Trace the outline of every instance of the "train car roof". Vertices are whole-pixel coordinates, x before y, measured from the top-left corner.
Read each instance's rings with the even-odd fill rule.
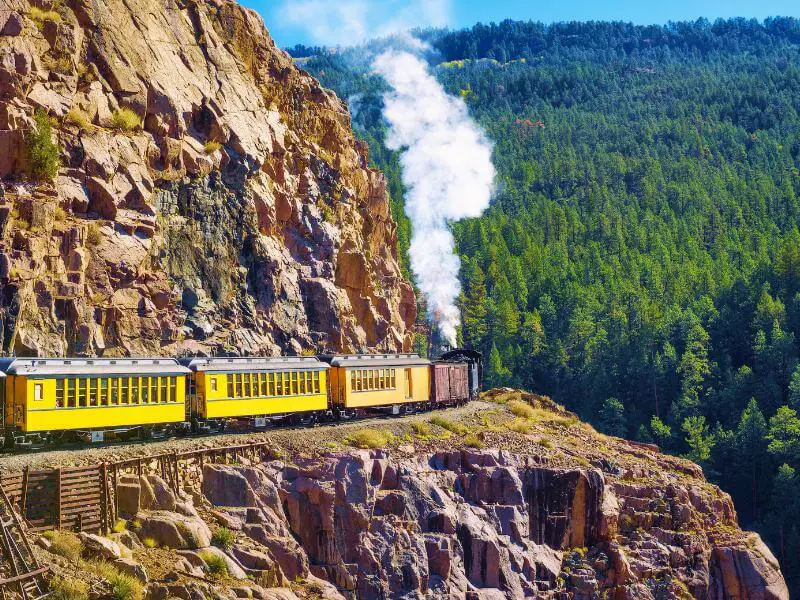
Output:
[[[181,363],[193,371],[218,372],[260,371],[311,370],[324,370],[329,367],[315,357],[200,357],[196,358],[180,359]]]
[[[329,363],[334,367],[351,368],[363,367],[400,366],[426,366],[430,365],[430,361],[415,354],[356,354],[352,355],[327,355],[319,357]]]
[[[78,376],[83,375],[182,375],[190,372],[173,358],[144,358],[22,358],[0,359],[0,369],[4,374],[24,376],[72,375]]]

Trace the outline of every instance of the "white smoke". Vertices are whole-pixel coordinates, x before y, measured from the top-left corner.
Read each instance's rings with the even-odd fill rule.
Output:
[[[383,76],[392,89],[385,97],[384,115],[391,127],[386,142],[390,149],[401,150],[402,178],[408,190],[405,209],[412,223],[412,237],[410,247],[411,266],[420,289],[426,298],[431,316],[445,339],[454,347],[460,318],[455,302],[460,290],[459,275],[460,259],[454,252],[454,239],[450,230],[450,223],[455,220],[479,216],[488,206],[493,189],[495,172],[491,159],[492,145],[477,124],[472,120],[462,99],[448,95],[429,71],[425,62],[410,52],[389,50],[378,56],[374,63],[375,70]]]

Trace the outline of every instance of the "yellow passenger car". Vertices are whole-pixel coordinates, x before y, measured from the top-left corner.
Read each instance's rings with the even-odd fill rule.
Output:
[[[327,365],[312,357],[252,357],[242,358],[195,358],[180,361],[192,371],[190,390],[191,413],[197,419],[253,418],[258,426],[263,426],[270,417],[292,413],[306,413],[327,410]]]
[[[93,441],[102,441],[104,435],[113,431],[129,431],[135,428],[161,426],[183,422],[185,418],[185,388],[187,369],[179,365],[174,359],[160,358],[118,359],[83,359],[19,358],[0,360],[0,370],[5,374],[5,421],[7,430],[12,430],[14,436],[24,440],[37,433],[40,439],[51,438],[57,432],[74,431]]]
[[[330,380],[332,405],[340,409],[358,409],[430,402],[430,361],[413,354],[383,354],[379,355],[338,355],[321,357],[331,365]]]

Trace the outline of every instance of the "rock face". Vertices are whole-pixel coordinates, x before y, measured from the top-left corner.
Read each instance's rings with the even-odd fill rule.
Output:
[[[682,485],[630,481],[595,468],[573,469],[550,467],[533,457],[502,452],[462,450],[395,459],[382,451],[331,454],[315,458],[294,458],[292,467],[277,462],[248,467],[205,465],[201,490],[222,521],[233,526],[260,549],[233,549],[233,555],[250,568],[279,568],[282,578],[292,581],[311,575],[334,584],[343,595],[361,598],[592,598],[603,597],[626,598],[788,599],[788,592],[775,559],[757,535],[739,532],[730,498],[704,482]]]
[[[275,47],[258,15],[226,0],[68,0],[56,4],[56,14],[34,9],[51,8],[24,0],[5,0],[0,11],[0,334],[1,349],[27,355],[176,353],[180,351],[258,353],[305,350],[409,349],[416,312],[415,296],[397,264],[395,231],[382,174],[367,167],[366,146],[354,139],[346,106]],[[32,131],[34,110],[43,109],[51,118],[62,165],[53,184],[29,178],[25,137]]]

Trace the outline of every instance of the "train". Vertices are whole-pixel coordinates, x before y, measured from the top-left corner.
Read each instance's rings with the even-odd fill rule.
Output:
[[[260,428],[278,424],[311,424],[322,421],[340,421],[378,413],[395,415],[463,404],[478,396],[482,383],[481,355],[470,350],[455,349],[431,361],[416,354],[326,354],[314,356],[260,357],[116,358],[0,358],[0,435],[6,448],[30,448],[65,442],[99,442],[221,432],[233,425]]]

